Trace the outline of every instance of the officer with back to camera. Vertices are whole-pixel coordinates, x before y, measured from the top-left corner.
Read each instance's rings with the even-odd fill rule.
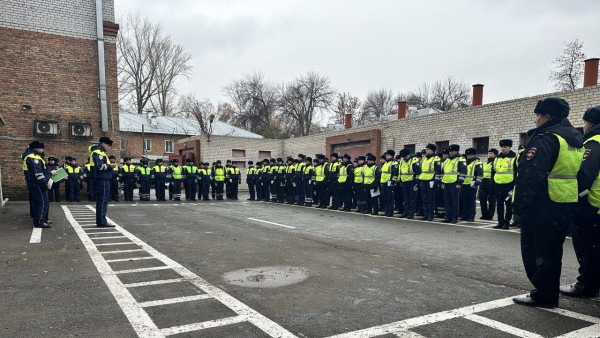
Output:
[[[113,169],[116,164],[109,161],[106,151],[112,146],[113,142],[109,137],[101,137],[98,144],[93,148],[90,157],[93,164],[94,172],[94,188],[96,200],[96,225],[99,227],[114,227],[114,225],[108,223],[106,217],[107,210],[110,194],[110,182],[113,173]]]
[[[583,137],[568,121],[569,105],[565,100],[555,97],[539,100],[534,110],[536,128],[528,131],[529,141],[519,164],[514,193],[514,213],[519,217],[521,225],[521,244],[522,258],[527,276],[535,288],[529,295],[513,298],[516,304],[552,308],[558,306],[562,252],[562,247],[571,222],[573,221],[577,211],[578,193],[577,175],[583,156]]]

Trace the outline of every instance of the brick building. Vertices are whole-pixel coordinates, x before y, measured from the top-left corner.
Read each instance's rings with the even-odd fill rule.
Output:
[[[27,195],[23,179],[21,154],[32,140],[39,139],[46,143],[46,156],[54,156],[63,160],[68,154],[77,157],[80,162],[87,156],[86,147],[101,136],[113,136],[119,142],[118,121],[110,125],[111,102],[118,100],[117,77],[116,39],[118,27],[114,22],[113,0],[103,0],[97,4],[95,0],[1,0],[0,5],[0,163],[2,169],[2,186],[5,198],[22,198]],[[105,82],[101,85],[101,73],[105,74]],[[101,72],[99,60],[105,60]]]

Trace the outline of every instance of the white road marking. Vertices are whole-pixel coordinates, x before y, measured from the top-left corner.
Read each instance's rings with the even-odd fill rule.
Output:
[[[125,287],[129,288],[146,286],[157,285],[167,284],[174,283],[184,282],[188,281],[184,278],[172,278],[174,279],[158,280],[144,282],[140,282],[134,283],[124,284]]]
[[[39,243],[41,242],[42,228],[35,228],[34,226],[30,239],[30,243]]]
[[[564,309],[556,308],[552,309],[543,309],[543,310],[559,314],[565,316],[580,320],[589,322],[597,324],[600,324],[600,318],[593,317],[591,316],[578,313]]]
[[[491,319],[483,317],[478,315],[473,314],[463,317],[464,318],[477,323],[508,333],[519,337],[530,338],[544,338],[544,336],[531,332],[514,327]]]
[[[143,249],[132,249],[128,250],[123,250],[105,251],[100,251],[100,253],[104,255],[105,254],[109,254],[126,253],[133,252],[146,251]]]
[[[200,323],[184,325],[168,328],[162,329],[161,332],[166,336],[193,331],[202,330],[202,329],[211,328],[239,323],[246,321],[248,319],[241,315],[237,316],[208,321]]]
[[[108,243],[94,244],[97,246],[103,246],[120,245],[132,245],[136,243],[130,242],[119,242],[117,243]]]
[[[172,298],[166,299],[153,301],[149,301],[140,303],[141,307],[148,307],[166,305],[192,301],[208,299],[212,297],[206,294],[200,294],[200,295]]]
[[[260,329],[271,337],[297,337],[278,324],[239,301],[219,288],[210,284],[180,264],[153,248],[117,224],[109,218],[107,218],[108,223],[115,225],[115,230],[119,231],[135,244],[183,277],[180,281],[184,280],[196,286],[205,293],[223,304],[238,314],[234,319],[223,319],[168,328],[160,330],[160,334],[168,335],[235,323],[241,321],[247,321]],[[69,209],[63,206],[65,212],[70,220],[72,225],[78,232],[80,238],[92,248],[86,247],[91,256],[94,251],[103,268],[101,273],[118,280],[118,286],[105,281],[111,290],[115,290],[113,294],[139,336],[156,336],[155,325],[144,311],[144,317],[138,318],[136,313],[141,307],[137,302],[133,304],[126,300],[133,298],[127,289],[132,287],[161,284],[157,280],[153,283],[147,282],[124,284],[119,281],[115,273],[106,262],[92,241],[69,214]],[[140,326],[152,331],[152,335],[144,333],[140,335]],[[91,211],[95,212],[94,207],[88,206]],[[122,292],[128,297],[120,297]],[[170,280],[161,283],[174,282]]]
[[[596,325],[589,326],[578,330],[573,331],[557,337],[555,338],[580,338],[599,337],[600,335],[600,324],[596,324]]]
[[[417,333],[411,331],[405,330],[400,330],[402,331],[394,332],[394,333],[397,337],[404,338],[425,338],[425,337]]]
[[[159,266],[155,267],[151,267],[134,269],[122,270],[117,270],[113,272],[116,274],[124,274],[142,272],[151,271],[164,270],[171,269],[171,267],[167,266]]]
[[[278,226],[288,228],[295,229],[295,227],[281,224],[273,222],[263,220],[252,218],[246,218],[249,220],[261,222]]]
[[[98,237],[92,237],[90,238],[94,240],[99,239],[110,239],[121,238],[126,237],[122,235],[120,236],[114,236]]]
[[[116,231],[110,231],[106,232],[96,232],[88,233],[88,235],[106,234],[120,234],[120,232]],[[91,237],[93,239],[97,237]]]
[[[144,260],[153,259],[157,259],[151,256],[145,256],[143,257],[136,257],[128,258],[114,259],[106,260],[107,263],[119,262],[130,261]]]

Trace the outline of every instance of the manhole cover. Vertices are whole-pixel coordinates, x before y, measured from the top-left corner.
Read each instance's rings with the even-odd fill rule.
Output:
[[[276,266],[274,267],[263,267],[243,269],[232,271],[224,274],[223,278],[227,283],[235,285],[258,288],[272,288],[290,285],[298,283],[306,279],[309,275],[308,270],[303,268],[288,266]]]

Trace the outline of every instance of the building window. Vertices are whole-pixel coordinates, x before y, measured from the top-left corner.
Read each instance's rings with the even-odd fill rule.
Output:
[[[478,138],[474,138],[473,141],[473,146],[476,150],[477,155],[478,154],[487,154],[489,149],[489,137],[482,137]]]
[[[173,153],[173,141],[171,140],[165,140],[165,153]]]
[[[435,142],[436,147],[438,152],[442,152],[444,150],[449,148],[449,141],[437,141],[439,142]]]
[[[144,139],[143,142],[143,150],[146,151],[151,151],[151,140],[147,139]]]
[[[408,145],[404,145],[404,148],[409,150],[411,154],[415,154],[416,152],[416,145],[414,144],[406,144]]]
[[[241,168],[246,168],[246,162],[242,161],[234,161],[232,162],[236,164],[238,168],[243,169]]]
[[[125,141],[122,137],[120,140],[120,150],[122,151],[126,150],[125,147]]]
[[[259,151],[258,154],[259,160],[268,159],[272,158],[271,157],[271,151]]]
[[[232,157],[246,157],[245,150],[241,149],[232,149]]]

